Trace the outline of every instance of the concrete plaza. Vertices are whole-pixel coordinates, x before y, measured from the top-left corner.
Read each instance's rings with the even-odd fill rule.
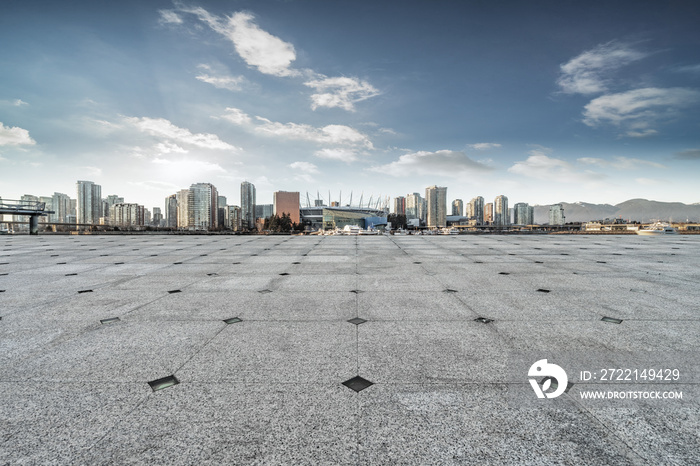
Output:
[[[485,235],[481,236],[163,236],[149,235],[0,236],[0,464],[596,464],[700,464],[700,290],[700,236]],[[680,371],[681,378],[662,387],[683,392],[683,400],[610,401],[581,399],[580,392],[596,384],[579,378],[580,366],[568,365],[569,388],[558,398],[538,400],[528,380],[528,369],[538,358],[553,361],[565,353],[584,362],[600,355],[614,368],[637,358],[641,370],[650,359]],[[372,384],[359,391],[342,384],[358,376]],[[180,383],[158,390],[154,381],[172,376]],[[638,378],[626,387],[647,390],[651,383]]]

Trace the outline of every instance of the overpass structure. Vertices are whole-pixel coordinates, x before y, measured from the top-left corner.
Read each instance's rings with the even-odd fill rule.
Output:
[[[0,215],[12,215],[29,216],[30,232],[31,235],[38,235],[38,221],[39,217],[54,213],[56,212],[44,210],[46,206],[44,202],[32,201],[10,200],[4,199],[6,200],[0,200]]]

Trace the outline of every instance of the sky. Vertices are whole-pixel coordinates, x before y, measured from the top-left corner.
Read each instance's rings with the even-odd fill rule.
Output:
[[[258,204],[272,203],[273,191],[300,191],[303,205],[308,197],[357,202],[424,192],[429,185],[447,186],[448,201],[483,196],[487,202],[505,194],[511,203],[549,204],[560,202],[619,203],[632,198],[699,203],[700,195],[700,1],[684,1],[363,1],[267,0],[245,1],[69,1],[3,0],[0,13],[0,198],[17,199],[24,194],[49,196],[58,191],[75,198],[77,180],[90,180],[102,186],[102,195],[115,194],[142,205],[163,208],[165,197],[198,182],[213,183],[230,204],[240,204],[240,182],[255,183]]]

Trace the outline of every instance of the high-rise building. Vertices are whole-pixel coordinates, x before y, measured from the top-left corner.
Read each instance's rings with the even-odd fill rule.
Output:
[[[406,198],[403,196],[399,196],[394,198],[394,213],[397,215],[406,215]]]
[[[464,215],[464,204],[462,200],[460,199],[455,199],[452,203],[452,216],[460,216],[460,217]]]
[[[241,209],[239,206],[235,206],[227,205],[229,225],[228,223],[227,227],[234,231],[241,231],[242,227],[241,222]]]
[[[152,222],[151,222],[153,226],[158,227],[162,226],[162,225],[164,221],[163,216],[159,207],[153,207],[152,216]]]
[[[176,192],[177,212],[177,228],[187,228],[189,224],[189,197],[190,193],[189,189],[184,189]]]
[[[565,225],[565,220],[564,209],[562,204],[555,204],[550,206],[549,213],[549,225]]]
[[[49,211],[53,211],[53,198],[50,196],[40,196],[39,198],[39,202],[44,204],[44,210]],[[50,221],[49,218],[50,213],[49,215],[43,216],[39,216],[38,220],[40,224],[41,223],[47,223]]]
[[[255,216],[256,220],[259,219],[263,219],[268,218],[273,216],[273,210],[274,212],[273,204],[256,204],[255,209]]]
[[[227,202],[227,198],[224,196],[218,196],[218,204],[217,225],[223,229],[226,225],[226,220],[228,213],[226,209]]]
[[[514,224],[519,225],[531,225],[534,223],[533,220],[534,208],[526,203],[516,203],[513,209],[514,213]]]
[[[55,213],[49,215],[50,222],[55,223],[68,223],[68,218],[70,214],[70,199],[68,195],[60,193],[55,192],[52,197],[52,209]]]
[[[178,210],[177,195],[173,194],[165,198],[165,204],[166,226],[169,228],[177,228],[177,214]]]
[[[256,228],[256,212],[255,208],[256,202],[256,193],[255,186],[249,182],[245,181],[241,183],[241,204],[242,228],[252,230]]]
[[[426,226],[430,228],[442,228],[446,227],[447,205],[446,187],[439,187],[434,185],[430,187],[426,188],[425,203],[426,201]]]
[[[500,195],[495,198],[494,204],[493,221],[493,225],[503,227],[510,225],[510,218],[508,204],[508,199],[505,195]]]
[[[494,220],[494,214],[493,203],[486,203],[485,205],[484,203],[483,218],[483,223],[486,224],[493,224]]]
[[[485,209],[483,197],[477,196],[470,201],[470,209],[469,218],[476,221],[477,225],[483,225],[485,220],[484,215]]]
[[[103,212],[102,217],[111,217],[111,210],[110,210],[112,206],[118,203],[125,203],[124,198],[116,195],[109,195],[103,199]]]
[[[273,214],[282,217],[283,212],[289,214],[292,222],[297,224],[300,223],[300,196],[299,192],[293,192],[279,191],[273,193]]]
[[[91,224],[98,225],[100,217],[103,217],[101,193],[101,186],[89,181],[77,181],[76,186],[77,189],[76,224]]]
[[[423,207],[423,200],[419,193],[414,193],[406,195],[406,201],[405,214],[408,220],[413,219],[422,219]]]
[[[110,224],[119,227],[131,227],[142,226],[146,224],[145,215],[145,210],[144,206],[133,203],[116,203],[111,208],[111,213]]]
[[[188,228],[203,229],[207,230],[216,228],[218,224],[218,192],[215,186],[210,183],[195,183],[190,186],[188,200]]]

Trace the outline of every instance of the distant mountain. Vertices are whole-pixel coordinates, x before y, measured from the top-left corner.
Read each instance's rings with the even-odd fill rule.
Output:
[[[567,222],[581,222],[617,218],[633,221],[648,222],[655,220],[678,221],[700,222],[700,203],[690,204],[685,204],[678,202],[661,202],[642,199],[631,199],[616,205],[604,204],[593,204],[581,202],[571,203],[561,203],[564,208],[564,212]],[[534,223],[549,223],[549,205],[544,206],[534,206]]]

